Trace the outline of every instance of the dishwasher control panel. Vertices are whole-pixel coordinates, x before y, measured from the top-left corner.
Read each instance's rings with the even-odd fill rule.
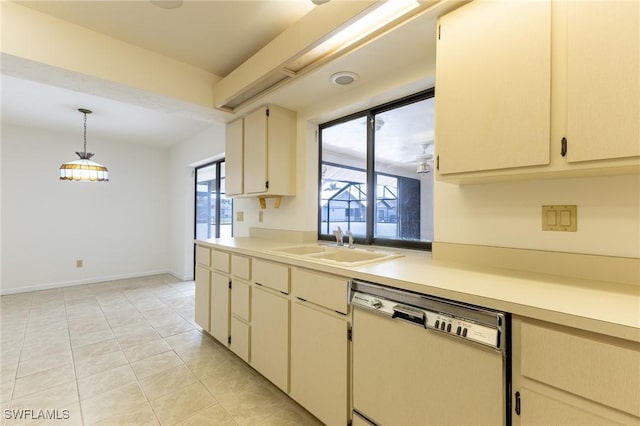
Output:
[[[435,331],[495,348],[500,348],[499,333],[498,328],[479,323],[470,319],[444,312],[421,308],[393,301],[373,295],[356,291],[352,293],[352,305],[372,310],[395,319],[407,321],[417,325],[422,326],[426,329]]]

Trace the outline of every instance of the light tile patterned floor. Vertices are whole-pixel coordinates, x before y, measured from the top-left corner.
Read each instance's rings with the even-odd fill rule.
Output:
[[[182,282],[169,275],[154,276],[1,296],[0,408],[2,413],[1,425],[41,424],[70,425],[317,425],[321,423],[194,324],[194,282]],[[40,410],[49,410],[48,414],[68,419],[37,421],[11,418],[21,410],[30,410],[32,417],[41,414]]]

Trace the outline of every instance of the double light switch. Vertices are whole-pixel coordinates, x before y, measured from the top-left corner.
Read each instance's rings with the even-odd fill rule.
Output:
[[[542,205],[542,231],[560,231],[577,232],[577,205]]]

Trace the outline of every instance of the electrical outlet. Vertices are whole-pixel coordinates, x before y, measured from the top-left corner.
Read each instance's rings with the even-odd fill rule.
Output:
[[[240,211],[236,212],[236,221],[239,222],[243,222],[244,220],[244,213],[243,211]]]
[[[82,259],[78,259],[77,261],[76,259],[76,268],[82,268],[83,266],[83,261]]]
[[[259,213],[258,218],[259,222],[263,222],[263,211],[259,211]]]
[[[542,205],[542,231],[556,231],[577,232],[577,205]]]

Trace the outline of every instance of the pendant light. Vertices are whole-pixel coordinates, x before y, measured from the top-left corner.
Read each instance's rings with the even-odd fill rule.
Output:
[[[108,169],[104,166],[90,160],[94,154],[88,153],[86,148],[87,114],[92,114],[91,110],[81,108],[78,111],[84,114],[84,152],[76,152],[80,159],[64,163],[60,167],[60,180],[73,181],[102,182],[109,181],[109,176]]]

